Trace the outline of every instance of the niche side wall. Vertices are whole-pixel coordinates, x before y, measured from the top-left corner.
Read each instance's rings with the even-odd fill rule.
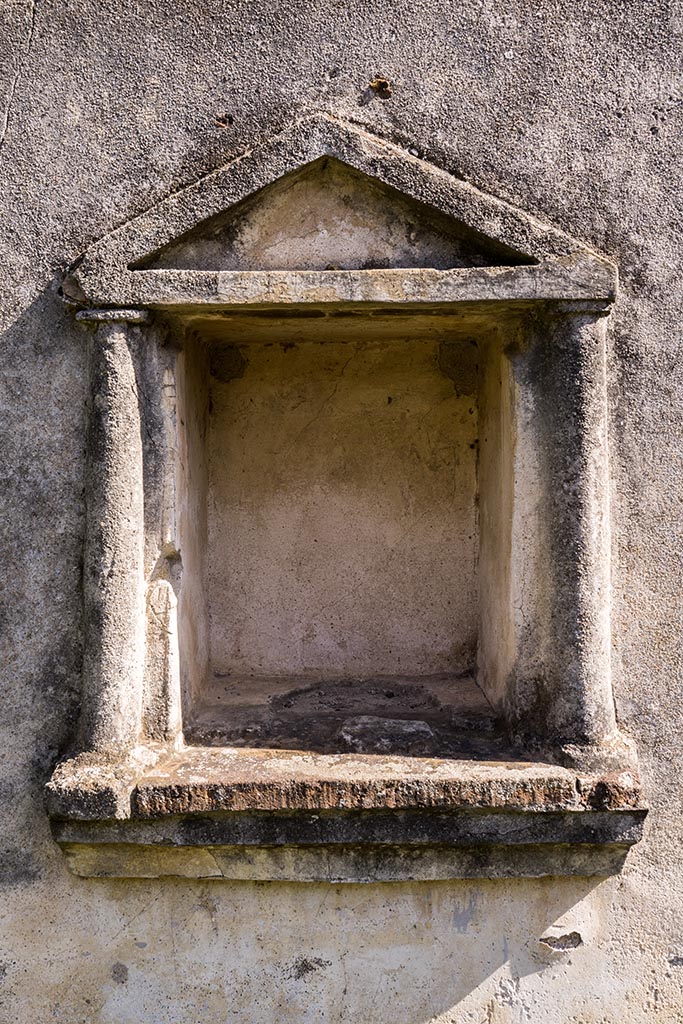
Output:
[[[188,338],[176,361],[177,415],[177,519],[182,569],[178,611],[178,631],[182,698],[186,710],[198,698],[209,669],[209,634],[204,582],[207,545],[208,456],[206,443],[209,411],[209,365],[207,353],[195,339]]]

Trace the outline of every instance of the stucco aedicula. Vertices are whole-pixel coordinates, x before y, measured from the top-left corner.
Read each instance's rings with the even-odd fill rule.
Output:
[[[537,3],[385,4],[231,3],[60,5],[39,0],[3,10],[3,95],[0,113],[4,455],[4,691],[2,1011],[8,1019],[109,1022],[308,1020],[503,1022],[674,1022],[681,1013],[680,800],[680,573],[681,368],[678,215],[682,90],[678,79],[683,13],[679,3]],[[71,878],[48,835],[41,787],[75,727],[79,692],[84,398],[84,335],[55,299],[54,276],[93,240],[298,115],[318,111],[341,115],[528,210],[611,256],[619,264],[622,287],[610,343],[614,680],[618,720],[638,745],[651,811],[647,840],[632,852],[623,875],[599,886],[576,879],[355,888],[171,882],[96,882]],[[557,951],[539,941],[558,922],[560,935],[579,931],[584,945]],[[393,81],[392,97],[384,102],[366,87],[378,73]]]

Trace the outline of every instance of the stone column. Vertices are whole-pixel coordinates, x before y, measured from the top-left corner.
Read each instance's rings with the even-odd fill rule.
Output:
[[[81,720],[81,740],[86,751],[135,745],[140,731],[145,629],[143,544],[143,460],[138,392],[132,347],[141,326],[150,316],[144,310],[110,310],[86,310],[77,314],[77,319],[95,325],[91,343],[89,401],[90,407],[85,476],[86,528],[84,559],[84,623],[83,706]]]
[[[557,746],[580,757],[582,748],[605,747],[616,732],[611,680],[610,591],[611,587],[607,403],[606,392],[606,306],[595,303],[571,302],[554,304],[543,319],[532,359],[534,403],[538,414],[536,438],[543,480],[543,551],[547,561],[542,571],[551,583],[544,591],[548,605],[543,616],[545,635],[541,640],[544,668],[546,728]]]

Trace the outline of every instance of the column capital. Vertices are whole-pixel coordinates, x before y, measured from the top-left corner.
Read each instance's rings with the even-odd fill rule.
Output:
[[[80,322],[97,324],[120,323],[145,324],[151,320],[152,315],[150,310],[130,308],[116,308],[112,309],[82,309],[76,315],[76,320]]]

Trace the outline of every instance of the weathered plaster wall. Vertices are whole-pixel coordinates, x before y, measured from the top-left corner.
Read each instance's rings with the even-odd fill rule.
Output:
[[[505,700],[507,679],[515,657],[511,610],[514,606],[513,585],[513,500],[515,476],[529,484],[520,488],[522,495],[535,493],[534,476],[520,462],[529,456],[531,446],[517,444],[515,417],[516,400],[513,370],[504,350],[519,340],[510,332],[500,332],[483,348],[479,404],[480,427],[478,476],[480,609],[481,613],[478,647],[478,679],[492,704],[499,706]],[[529,550],[535,538],[530,538],[521,557],[528,564]]]
[[[439,367],[440,341],[421,339],[330,341],[320,326],[309,341],[244,346],[240,376],[223,383],[213,378],[209,441],[210,476],[207,584],[212,670],[223,677],[288,676],[294,680],[396,676],[422,677],[445,673],[460,674],[474,667],[478,626],[476,487],[477,395],[460,394]]]
[[[604,1024],[678,1021],[683,1008],[680,759],[681,751],[681,431],[680,149],[683,90],[679,76],[683,7],[676,0],[513,2],[503,7],[491,0],[320,3],[205,0],[174,5],[126,0],[89,4],[11,0],[0,9],[0,109],[2,317],[3,731],[2,809],[1,1020],[116,1023],[310,1021]],[[317,110],[343,115],[549,220],[614,257],[623,276],[609,354],[612,424],[615,694],[620,725],[637,741],[651,813],[645,842],[630,854],[623,876],[601,883],[566,880],[345,887],[169,882],[101,882],[71,878],[49,837],[41,786],[75,731],[79,700],[85,336],[57,300],[54,276],[92,240],[298,115]],[[378,72],[393,81],[393,95],[383,101],[366,86]],[[539,941],[555,923],[567,949],[556,953]]]
[[[182,653],[180,669],[182,690],[188,701],[199,693],[209,670],[210,649],[205,591],[202,582],[206,568],[208,526],[207,521],[207,503],[209,470],[207,441],[208,427],[209,392],[208,386],[209,370],[206,348],[197,342],[188,344],[186,349],[177,355],[176,422],[182,425],[176,428],[179,449],[176,467],[178,499],[178,534],[183,554],[183,575],[179,605],[179,649]]]

